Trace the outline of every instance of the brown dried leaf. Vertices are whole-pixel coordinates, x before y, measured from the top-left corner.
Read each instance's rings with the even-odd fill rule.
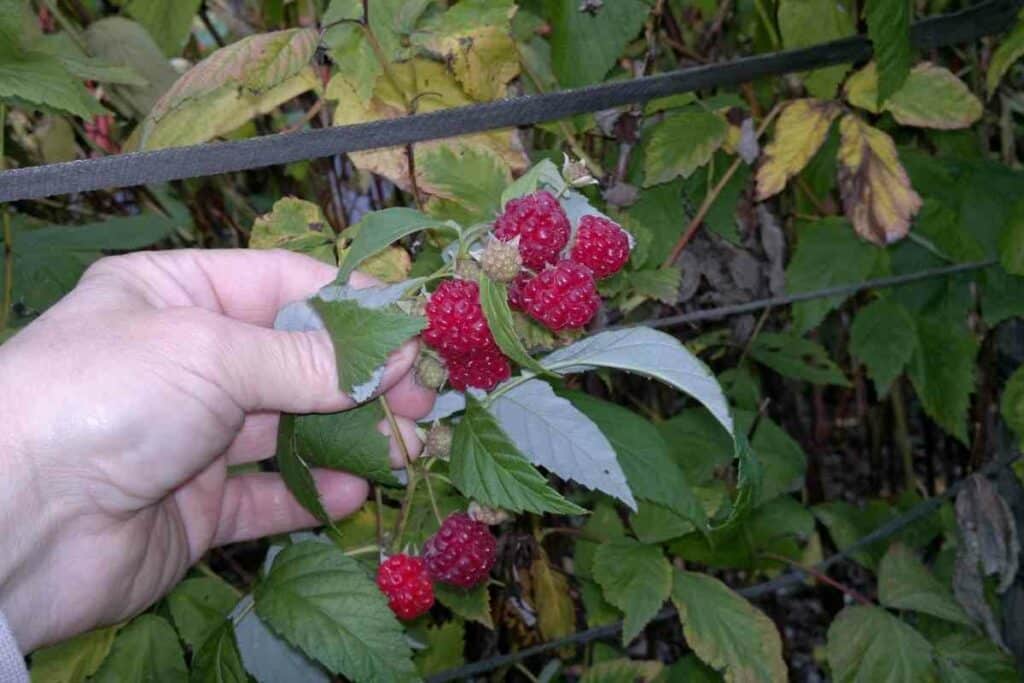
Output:
[[[860,237],[876,244],[883,245],[902,239],[909,230],[911,220],[921,206],[921,199],[911,187],[909,177],[900,162],[892,139],[885,133],[869,125],[856,116],[848,114],[840,121],[840,138],[838,180],[844,210]]]

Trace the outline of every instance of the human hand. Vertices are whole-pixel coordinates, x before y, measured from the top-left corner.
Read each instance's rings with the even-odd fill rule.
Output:
[[[281,305],[311,295],[334,277],[335,269],[307,257],[280,251],[185,251],[141,253],[103,259],[88,270],[75,290],[0,348],[0,565],[0,606],[24,652],[100,625],[122,621],[159,599],[210,547],[316,525],[315,520],[295,501],[276,473],[252,473],[228,477],[227,466],[266,459],[274,453],[278,413],[336,412],[354,405],[338,388],[334,351],[326,332],[285,332],[268,329]],[[428,413],[434,394],[415,383],[411,370],[417,346],[411,341],[390,357],[382,384],[407,447],[419,453],[413,420]],[[335,518],[351,513],[364,502],[369,487],[364,480],[338,471],[314,471],[326,510]],[[400,466],[400,451],[392,439],[392,458]],[[369,284],[369,278],[355,274],[353,285]]]

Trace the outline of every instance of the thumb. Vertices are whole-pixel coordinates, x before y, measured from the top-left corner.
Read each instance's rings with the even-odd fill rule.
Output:
[[[314,413],[335,412],[355,406],[355,401],[340,390],[335,349],[328,333],[324,331],[293,332],[269,329],[232,321],[230,325],[232,339],[227,345],[228,352],[222,366],[226,371],[226,385],[237,403],[247,412],[265,410],[295,413]],[[387,391],[409,373],[417,355],[417,343],[411,340],[390,355],[375,395]]]

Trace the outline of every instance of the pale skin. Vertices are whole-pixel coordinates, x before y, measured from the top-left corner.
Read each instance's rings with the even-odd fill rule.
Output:
[[[354,405],[338,388],[334,350],[325,332],[292,333],[270,329],[279,306],[309,296],[334,278],[335,269],[304,256],[278,251],[181,251],[109,257],[90,267],[75,290],[0,348],[0,607],[25,653],[102,625],[120,622],[147,608],[167,592],[211,547],[314,526],[316,521],[292,498],[277,474],[268,472],[228,476],[228,466],[264,460],[274,454],[278,413],[336,412]],[[420,448],[413,421],[429,412],[435,394],[417,385],[411,371],[417,348],[411,341],[389,358],[381,389],[395,415],[404,442],[414,456]],[[333,517],[345,516],[363,505],[369,491],[366,481],[342,472],[322,470],[314,472],[325,507]],[[378,428],[391,438],[392,465],[401,466],[402,453],[386,422]],[[369,277],[354,275],[355,286],[370,284]]]

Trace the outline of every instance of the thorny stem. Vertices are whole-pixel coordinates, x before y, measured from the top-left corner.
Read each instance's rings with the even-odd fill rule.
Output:
[[[830,586],[842,592],[861,604],[869,606],[873,606],[874,602],[853,588],[842,583],[830,577],[825,573],[813,567],[808,566],[791,559],[784,556],[769,552],[760,554],[761,557],[785,563],[789,566],[804,573],[820,582]]]
[[[218,46],[222,48],[226,45],[223,38],[216,29],[209,16],[207,4],[205,1],[200,4],[199,15],[201,20],[207,30]]]
[[[379,548],[384,548],[383,513],[383,497],[380,485],[374,485],[375,505],[375,526],[377,543]]]
[[[913,456],[909,435],[907,419],[903,394],[899,379],[893,382],[890,392],[890,398],[895,426],[895,440],[901,456],[906,490],[914,490],[916,477],[914,473]]]
[[[677,260],[682,251],[698,230],[718,197],[738,170],[743,161],[738,155],[718,184],[709,192],[695,215],[663,264],[666,268],[672,266]],[[763,120],[756,134],[759,139],[781,110],[781,105],[776,105]]]

